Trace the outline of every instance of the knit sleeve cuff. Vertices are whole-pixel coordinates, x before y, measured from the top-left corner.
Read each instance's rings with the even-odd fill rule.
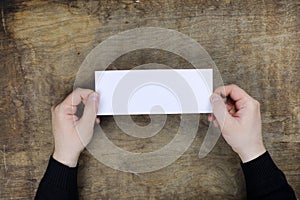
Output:
[[[77,176],[78,166],[74,167],[69,167],[57,161],[51,156],[48,165],[47,169],[43,178],[46,183],[51,185],[55,185],[57,187],[68,191],[73,190],[77,188]]]
[[[245,178],[247,190],[247,194],[248,192],[250,197],[251,195],[249,194],[253,194],[258,191],[261,191],[261,188],[265,188],[264,194],[268,192],[267,188],[272,188],[270,189],[275,190],[279,188],[283,185],[287,184],[287,182],[284,175],[276,165],[273,161],[269,153],[265,152],[264,154],[253,160],[246,163],[241,163],[241,164]]]
[[[247,180],[251,181],[251,180],[255,179],[256,182],[257,180],[258,179],[264,179],[274,175],[274,174],[278,173],[278,169],[279,170],[276,165],[273,161],[269,153],[266,151],[265,153],[255,159],[245,163],[241,163],[241,164],[245,177],[247,177]]]

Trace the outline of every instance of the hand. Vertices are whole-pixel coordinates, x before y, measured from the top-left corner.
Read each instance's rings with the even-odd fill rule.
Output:
[[[96,119],[96,114],[98,109],[99,99],[99,94],[91,90],[87,89],[83,89],[77,88],[61,103],[51,109],[52,113],[52,126],[55,143],[55,147],[53,155],[54,159],[70,167],[76,167],[78,159],[80,154],[91,139],[93,134],[93,130],[95,122],[100,123],[99,119]],[[77,106],[82,102],[84,105],[84,109],[82,117],[79,119],[75,114],[77,110]]]
[[[259,102],[254,99],[250,96],[242,89],[235,85],[230,85],[218,88],[217,88],[211,97],[211,101],[213,108],[213,115],[210,115],[208,119],[210,121],[214,121],[214,124],[218,126],[221,130],[223,136],[226,141],[239,156],[243,163],[253,160],[261,155],[266,152],[262,139],[261,125],[260,106]],[[225,102],[226,96],[227,98],[227,102]]]

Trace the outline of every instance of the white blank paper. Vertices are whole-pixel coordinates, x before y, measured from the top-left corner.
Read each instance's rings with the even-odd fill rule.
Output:
[[[209,99],[212,92],[212,69],[153,69],[149,70],[127,70],[105,71],[95,71],[95,89],[100,95],[100,102],[98,111],[98,115],[127,115],[150,114],[177,114],[200,113],[212,113],[212,108]]]

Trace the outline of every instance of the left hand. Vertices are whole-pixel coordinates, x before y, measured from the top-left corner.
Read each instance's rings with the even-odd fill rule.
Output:
[[[79,156],[85,147],[90,141],[93,135],[93,130],[95,122],[99,123],[100,121],[96,117],[100,97],[98,93],[94,92],[93,90],[77,88],[61,103],[51,109],[52,113],[52,126],[55,143],[55,147],[53,155],[53,158],[61,163],[70,167],[75,167],[77,164]],[[78,118],[75,114],[77,110],[77,106],[82,102],[84,105],[84,111],[82,117]]]

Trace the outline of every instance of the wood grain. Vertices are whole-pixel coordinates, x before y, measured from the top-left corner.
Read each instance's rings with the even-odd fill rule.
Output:
[[[41,1],[1,0],[0,41],[0,79],[1,83],[0,116],[0,199],[33,199],[40,180],[44,173],[53,148],[50,107],[64,98],[72,89],[79,66],[91,49],[110,36],[130,28],[155,26],[177,30],[198,41],[209,53],[221,72],[224,82],[238,84],[261,102],[264,141],[274,160],[283,171],[298,197],[300,197],[300,163],[299,102],[300,59],[299,55],[300,41],[300,4],[298,0],[284,1],[279,0],[249,1],[226,0],[214,1],[201,0],[169,1],[140,0],[104,1],[88,0]],[[205,115],[201,116],[199,129],[196,139],[186,153],[172,165],[158,171],[138,175],[116,171],[100,163],[87,152],[83,153],[80,160],[79,175],[79,190],[81,199],[245,199],[245,185],[238,158],[221,138],[212,152],[206,158],[199,160],[197,155],[208,125]],[[140,152],[148,151],[168,143],[178,128],[179,116],[170,116],[162,134],[151,140],[135,140],[121,133],[111,117],[102,118],[102,126],[111,132],[109,138],[121,147]],[[147,54],[139,52],[132,61],[129,56],[121,58],[111,68],[131,69],[133,65],[147,62]],[[138,117],[133,120],[141,124],[148,124],[147,117]],[[157,53],[158,58],[162,60],[168,56]],[[184,61],[177,59],[173,64],[180,65]]]

